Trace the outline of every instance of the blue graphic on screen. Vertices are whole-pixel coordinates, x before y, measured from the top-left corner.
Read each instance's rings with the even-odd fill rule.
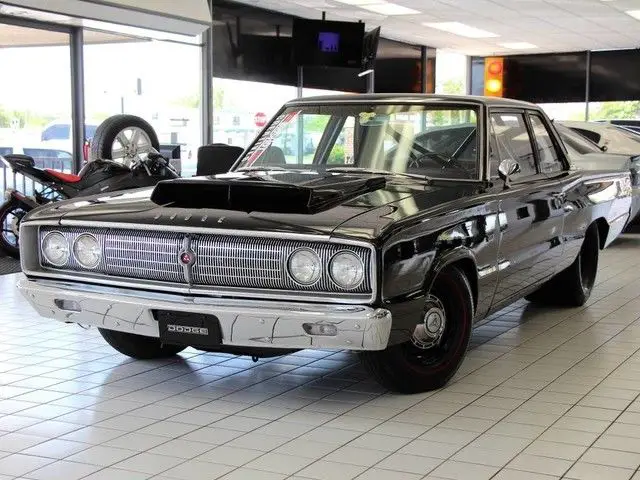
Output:
[[[340,33],[330,32],[320,32],[318,36],[318,48],[321,52],[326,53],[334,53],[339,52],[340,37]]]

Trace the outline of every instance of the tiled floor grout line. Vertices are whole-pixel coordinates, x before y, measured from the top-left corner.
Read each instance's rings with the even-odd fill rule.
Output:
[[[129,378],[134,378],[135,376],[147,374],[154,371],[170,365],[173,363],[167,363],[163,362],[163,364],[151,369],[141,372],[137,373],[131,377],[126,377]],[[564,319],[565,320],[560,320],[556,323],[543,331],[528,339],[523,343],[525,343],[542,334],[551,328],[553,328],[558,325],[566,321],[570,320],[573,316],[569,316]],[[136,390],[134,390],[125,394],[114,397],[112,397],[104,401],[106,401],[116,399],[122,396],[124,396],[134,392],[144,390],[144,389],[149,387],[150,386],[157,385],[166,381],[168,381],[166,379],[161,381],[160,381],[156,384],[146,386]],[[293,438],[281,445],[285,445],[291,441],[292,441],[298,438],[303,435],[319,428],[324,425],[319,425],[306,432],[301,434],[297,437]],[[224,397],[232,394],[239,390],[242,390],[243,388],[247,388],[247,386],[244,386],[215,399],[208,402],[206,403],[209,403],[215,400],[220,400],[224,398]],[[497,385],[494,389],[501,385],[503,383],[507,381],[511,378],[519,373],[523,370],[529,367],[529,366],[533,364],[528,365],[512,375],[512,376],[504,380],[501,384]],[[185,461],[168,469],[164,471],[157,475],[160,475],[165,472],[182,464],[187,463],[190,459],[186,459]],[[169,417],[163,420],[159,420],[153,423],[147,426],[151,426],[155,424],[170,420],[173,417]],[[357,404],[353,407],[353,408],[337,416],[336,418],[338,418],[344,415],[350,411],[360,406],[362,406]],[[294,390],[300,386],[301,385],[295,385],[292,389],[286,390],[275,396],[276,397],[289,391]],[[269,400],[270,399],[268,399],[261,402],[254,404],[249,404],[249,405],[245,410],[251,408]],[[170,398],[184,394],[188,392],[188,389],[187,391],[175,394],[171,396],[166,398],[166,399]],[[298,367],[295,368],[287,372],[283,372],[279,374],[275,375],[276,377],[285,373],[288,373],[294,371],[298,368],[302,368],[298,366]],[[230,360],[233,360],[233,356],[227,360],[214,364],[217,365],[221,365],[225,363]],[[543,356],[537,359],[536,358],[536,362],[541,359],[553,352],[556,349],[554,349]],[[368,433],[376,427],[374,427],[369,430],[365,432],[362,432],[362,434],[352,440],[352,441],[358,438],[366,433]],[[123,434],[115,438],[116,439],[134,432],[124,432]],[[457,413],[457,411],[456,411],[440,422],[440,423],[444,422],[447,418],[449,418]],[[181,414],[195,409],[199,407],[192,407],[194,408],[184,410],[184,411],[179,414]],[[407,410],[411,408],[412,407],[407,407],[406,409],[400,412],[398,412],[396,416],[399,415]],[[156,446],[160,446],[167,443],[171,441],[173,439],[168,439],[167,441],[162,443]],[[324,359],[333,355],[334,354],[330,353],[325,356],[320,358]],[[291,413],[301,410],[305,407],[300,407],[299,409],[295,409],[290,412]],[[485,364],[486,365],[487,365],[500,358],[501,357],[497,357],[497,358],[490,361]],[[457,380],[459,381],[468,375],[473,372],[473,371],[468,373],[459,379]],[[125,413],[116,413],[112,418],[119,415],[125,414],[128,412],[123,412]],[[338,449],[342,447],[342,445],[341,445],[336,448],[336,449],[332,451],[327,453],[327,455]],[[256,459],[261,457],[271,452],[264,452],[261,456],[256,458]],[[199,426],[199,428],[195,430],[194,431],[198,430],[202,428],[206,428],[208,425],[206,426]],[[137,455],[145,452],[136,452],[136,454],[131,456],[133,457]],[[217,445],[212,448],[213,449],[207,450],[210,451],[222,445]],[[511,351],[521,345],[511,347]],[[227,378],[231,377],[236,374],[233,374],[222,378]],[[463,405],[458,411],[466,407],[468,405]],[[264,425],[266,425],[272,423],[278,419],[271,421]],[[585,328],[585,330],[594,325],[592,324],[591,324]],[[265,379],[252,385],[256,385],[267,379]],[[52,420],[59,417],[55,417],[44,421]],[[86,426],[79,426],[81,427],[76,430],[80,430]],[[193,388],[192,390],[198,388],[203,385],[201,385]],[[437,426],[439,424],[436,424],[429,429],[431,429]],[[565,342],[563,344],[571,340],[574,337],[572,337]],[[478,397],[478,399],[483,397],[486,393]],[[575,336],[576,336],[583,332],[582,331],[578,333],[577,332]],[[344,366],[341,370],[345,368],[349,368],[349,366]],[[385,420],[388,421],[393,420],[391,419],[395,417],[395,416],[389,419]],[[236,470],[242,467],[241,465],[240,467],[237,467],[233,470]],[[112,383],[116,383],[119,379],[118,380],[114,380],[114,382],[109,382]],[[239,411],[234,413],[235,414],[239,413],[244,410]],[[173,378],[178,378],[183,375],[178,375],[180,376],[175,377]],[[92,387],[87,390],[90,390],[96,387]],[[418,403],[423,400],[419,400],[415,403]],[[266,364],[271,362],[269,361],[268,361],[264,363]],[[366,470],[360,474],[361,475],[366,472]],[[98,372],[92,372],[90,375],[93,373],[100,373]],[[505,355],[510,352],[505,352],[507,353],[502,354]],[[205,366],[201,368],[207,368],[207,366]],[[367,401],[365,403],[361,405],[366,405]],[[66,414],[62,414],[59,416],[63,416]],[[205,453],[208,453],[204,451],[201,455]],[[390,455],[394,453],[397,453],[393,451]],[[128,363],[135,363],[133,362],[125,362]],[[327,396],[332,394],[328,393]],[[315,381],[318,378],[314,378]],[[358,382],[353,383],[356,384],[360,382]],[[372,401],[374,399],[372,399],[368,401]],[[246,431],[242,433],[246,434]],[[317,359],[313,361],[320,360],[318,359]],[[372,466],[368,469],[373,468]],[[274,360],[276,359],[272,360],[270,361],[276,361]],[[316,401],[320,399],[315,399]],[[245,435],[239,435],[241,436],[239,437],[243,436]],[[104,467],[106,468],[104,469],[108,468],[110,467]],[[61,383],[65,383],[63,382],[58,382]],[[304,468],[300,470],[300,471],[304,469],[305,467]],[[443,462],[445,461],[447,460],[443,460]],[[103,357],[106,358],[107,356]],[[380,460],[383,461],[384,459]],[[200,405],[201,406],[205,404]],[[621,308],[623,307],[618,307]],[[518,327],[513,327],[516,328]],[[556,347],[557,348],[560,346]],[[212,365],[207,365],[210,366]],[[251,367],[254,368],[256,367]],[[340,389],[343,390],[345,389]],[[429,397],[424,397],[427,398]],[[98,402],[101,403],[103,402]],[[146,404],[149,405],[151,404]],[[57,438],[60,436],[56,437]]]
[[[468,372],[463,376],[458,379],[458,383],[459,382],[466,377],[471,374],[475,372],[482,367],[490,364],[501,357],[508,354],[519,347],[528,342],[542,335],[547,332],[551,329],[572,319],[575,315],[558,320],[555,324],[531,337],[526,339],[522,344],[514,346],[508,345],[509,349],[508,351],[503,353],[497,357],[490,360],[485,363],[481,366]],[[521,369],[510,377],[504,380],[498,385],[494,387],[480,396],[472,402],[465,405],[461,404],[461,408],[455,412],[451,414],[446,418],[449,418],[454,415],[462,409],[476,401],[486,395],[490,392],[497,388],[505,382],[525,369],[533,365],[540,360],[544,358],[555,351],[567,342],[574,338],[575,336],[579,335],[588,329],[599,323],[602,320],[599,320],[590,324],[582,331],[575,334],[574,336],[567,340],[562,344],[558,345],[544,355],[536,359],[531,363]],[[219,397],[212,399],[205,403],[195,407],[188,409],[183,409],[183,411],[175,415],[178,415],[189,411],[217,400],[221,400],[225,397],[233,394],[244,389],[254,385],[259,385],[260,383],[269,381],[269,380],[281,375],[292,372],[299,368],[306,366],[307,365],[300,365],[302,366],[297,366],[291,370],[285,372],[281,372],[271,377],[261,379],[260,381],[250,385],[245,385],[236,388]],[[234,415],[243,411],[250,408],[254,407],[278,397],[298,388],[305,386],[311,383],[312,384],[317,381],[326,376],[326,375],[320,377],[315,376],[313,377],[309,377],[309,381],[303,384],[298,384],[292,385],[290,389],[286,390],[280,391],[276,394],[259,402],[247,404],[247,408],[234,413],[228,416]],[[314,398],[311,403],[301,407],[297,409],[291,409],[291,413],[296,412],[302,410],[307,406],[335,393],[343,391],[348,391],[348,389],[362,382],[362,380],[352,380],[352,385],[340,388],[327,389],[327,393],[324,397]],[[153,386],[159,384],[173,380],[165,377],[165,379],[159,381],[158,383],[150,385],[146,385],[138,389],[127,392],[113,397],[109,397],[101,401],[96,403],[97,404],[122,397],[130,394],[136,392],[144,390]],[[158,366],[155,368],[135,373],[135,374],[130,376],[126,375],[117,379],[109,383],[115,383],[122,379],[126,379],[128,380],[136,376],[151,372],[155,370],[161,369],[172,364],[164,364]],[[379,394],[375,398],[371,398],[363,402],[359,403],[355,403],[353,408],[350,409],[335,417],[335,418],[339,418],[344,415],[346,415],[355,408],[366,405],[367,403],[372,402],[377,398],[384,395],[384,392]],[[195,385],[191,390],[196,389],[205,385],[216,382],[217,380],[234,377],[235,373],[234,374],[223,376],[207,384],[199,385]],[[234,358],[232,357],[228,359],[215,364],[202,364],[203,366],[195,371],[215,365],[222,365],[232,359]],[[603,315],[601,319],[608,315],[610,315],[618,309],[622,308],[627,303],[631,302],[635,299],[628,299],[626,303],[619,306],[615,309]],[[417,404],[429,397],[428,396],[416,401],[416,403],[408,407],[396,414],[396,416],[408,410],[413,407]],[[572,365],[567,367],[567,371],[587,358],[594,352],[592,351],[591,353],[587,354],[582,358]],[[323,357],[317,357],[312,360],[308,365],[312,364],[317,361],[325,359],[332,356],[334,354],[328,354]],[[600,298],[592,305],[595,305],[599,302],[614,294],[615,290]],[[175,397],[177,397],[188,392],[189,390],[182,392],[167,396],[164,400]],[[337,372],[343,370],[352,368],[353,364],[347,365],[331,373],[332,376]],[[600,348],[621,333],[619,332],[608,340],[598,346],[594,351]],[[112,412],[107,413],[113,413],[113,417],[108,417],[111,418],[116,417],[120,415],[124,415],[130,413],[130,411],[123,412],[116,413]],[[148,426],[164,421],[170,420],[171,416],[166,418],[157,420],[157,421]],[[142,404],[137,408],[143,408],[141,407],[152,405],[158,401],[155,401],[150,403]],[[620,365],[618,365],[614,371],[626,362],[630,358],[636,353],[634,352]],[[212,425],[218,421],[208,425],[198,425],[198,427],[195,431],[202,428]],[[324,423],[316,426],[312,429],[305,433],[307,433],[323,426],[325,426]],[[69,356],[77,355],[78,351],[70,350]],[[107,371],[112,369],[117,366],[113,365],[100,371]],[[89,376],[100,372],[89,371],[85,376]],[[76,395],[78,393],[70,393],[64,397],[57,399],[65,398]],[[280,419],[273,419],[264,425],[268,425],[279,420]],[[89,427],[92,425],[88,425],[80,424],[79,429]],[[366,432],[362,432],[360,436],[366,434],[377,427],[373,427]],[[51,417],[53,418],[43,419],[42,422],[45,422],[49,420],[53,420],[59,417]],[[77,410],[91,409],[91,405],[87,407],[77,408]],[[35,388],[31,391],[40,390],[46,390],[47,386],[43,388]],[[194,372],[190,372],[185,374],[178,375],[172,379],[179,378],[181,375],[187,375]],[[214,445],[210,451],[223,445]],[[504,418],[519,407],[519,406],[512,409],[511,412],[503,417]],[[122,436],[135,432],[135,430],[131,432],[124,432]],[[506,331],[510,331],[518,328],[517,325]],[[113,357],[105,354],[102,358],[110,358]],[[395,416],[390,418],[383,421],[383,423],[387,421],[391,421]],[[86,390],[91,390],[97,387],[95,385]],[[429,430],[436,427],[438,424],[435,425],[430,427],[429,426]],[[520,407],[524,403],[529,400],[528,399],[521,402]],[[66,379],[58,383],[63,383],[70,380]],[[494,421],[494,425],[500,422],[501,420]],[[297,439],[299,437],[295,437],[289,440],[290,441]],[[19,348],[21,345],[15,345],[14,348]],[[82,363],[89,363],[94,360],[90,360]],[[536,393],[543,391],[541,387]],[[607,377],[597,384],[600,385]],[[93,446],[92,444],[88,444],[89,448]],[[368,392],[372,396],[376,394]],[[265,455],[270,452],[264,452],[263,455]],[[190,460],[186,460],[182,463],[186,463]],[[365,474],[366,470],[359,475]],[[374,466],[369,467],[369,469],[376,467]],[[16,367],[16,371],[21,367]],[[47,403],[55,402],[56,400],[51,400],[53,401]],[[247,434],[249,432],[243,432],[243,434]],[[136,454],[142,453],[144,452],[136,452]],[[381,459],[379,463],[383,461],[385,459]],[[578,312],[586,310],[587,309],[583,309]],[[625,328],[629,327],[631,325],[627,325]],[[67,414],[62,414],[59,416],[63,416]],[[340,448],[344,445],[341,445],[337,448]],[[559,376],[563,376],[566,371],[564,373]],[[554,379],[549,383],[553,383]],[[174,440],[172,438],[167,441]],[[455,453],[449,457],[450,459]],[[393,452],[388,455],[391,455],[395,452]],[[82,343],[80,341],[75,343]],[[266,365],[269,362],[265,362]],[[418,437],[416,437],[412,440],[414,440]],[[283,445],[289,442],[285,442]],[[309,463],[317,461],[315,460]],[[242,468],[241,466],[236,468]],[[163,475],[161,473],[157,475]],[[130,363],[135,363],[133,362],[127,362]],[[627,407],[629,408],[630,403]],[[304,435],[304,433],[300,435]],[[201,455],[205,453],[199,454]]]

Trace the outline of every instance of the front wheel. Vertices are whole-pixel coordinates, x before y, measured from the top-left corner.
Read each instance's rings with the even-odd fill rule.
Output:
[[[99,332],[109,345],[119,352],[132,358],[148,360],[151,359],[161,359],[173,357],[185,349],[185,346],[162,344],[158,338],[98,328]]]
[[[470,340],[473,322],[473,296],[469,281],[463,272],[455,267],[449,267],[439,274],[431,290],[425,300],[422,317],[418,319],[410,341],[389,347],[385,350],[377,352],[362,352],[360,356],[364,366],[381,385],[390,390],[403,393],[417,393],[436,389],[445,385],[458,369],[464,359]]]
[[[16,259],[20,258],[19,245],[19,228],[21,220],[27,212],[23,206],[14,201],[10,200],[0,206],[0,247],[8,255]]]

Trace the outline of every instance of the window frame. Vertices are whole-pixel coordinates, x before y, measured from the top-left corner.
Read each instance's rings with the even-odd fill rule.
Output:
[[[518,183],[529,180],[541,175],[539,164],[531,128],[531,126],[528,120],[527,111],[523,108],[490,107],[488,113],[488,120],[493,127],[492,119],[493,116],[502,114],[511,115],[521,115],[529,140],[534,160],[535,172],[527,175],[514,175],[511,179],[512,183]],[[487,168],[489,171],[489,152],[487,152]],[[489,128],[489,137],[493,132],[493,128]],[[488,143],[490,145],[490,137]],[[502,160],[500,160],[498,164],[499,165]]]
[[[549,177],[554,177],[565,174],[569,169],[570,164],[567,157],[567,153],[565,149],[557,131],[555,130],[546,116],[542,111],[534,109],[527,109],[525,113],[526,118],[534,151],[538,173],[543,174]],[[561,170],[553,172],[543,172],[541,168],[541,160],[536,141],[535,133],[531,117],[535,116],[539,118],[546,129],[548,133],[557,156],[562,166]]]

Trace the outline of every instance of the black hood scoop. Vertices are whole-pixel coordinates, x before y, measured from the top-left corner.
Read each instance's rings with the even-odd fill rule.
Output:
[[[180,208],[203,209],[221,209],[250,212],[305,214],[314,214],[332,208],[358,196],[386,187],[385,177],[368,175],[350,175],[325,172],[294,172],[290,171],[264,172],[253,171],[228,174],[212,177],[199,177],[158,182],[150,199],[158,205]]]

